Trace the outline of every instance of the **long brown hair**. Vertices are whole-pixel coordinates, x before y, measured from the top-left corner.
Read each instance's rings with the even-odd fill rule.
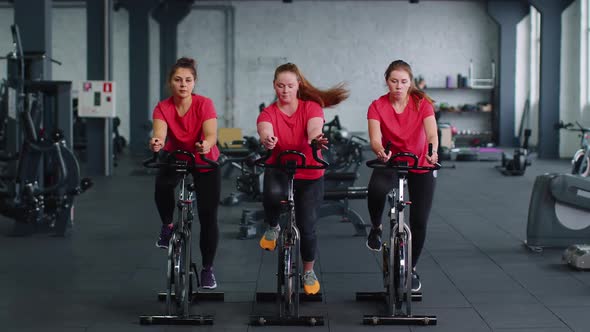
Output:
[[[421,101],[425,100],[431,104],[434,104],[433,99],[430,97],[423,91],[416,87],[414,80],[413,73],[410,65],[402,60],[395,60],[390,64],[386,70],[384,75],[386,81],[387,81],[392,71],[397,70],[403,70],[409,74],[411,83],[410,87],[408,91],[408,95],[414,100],[415,106],[416,111],[419,111],[419,106]]]
[[[276,68],[273,81],[275,81],[280,73],[287,72],[291,72],[296,75],[299,83],[298,98],[304,100],[317,102],[322,107],[330,107],[338,104],[349,97],[349,92],[345,87],[345,83],[340,83],[329,89],[321,90],[313,86],[301,73],[297,66],[292,63],[286,63]]]

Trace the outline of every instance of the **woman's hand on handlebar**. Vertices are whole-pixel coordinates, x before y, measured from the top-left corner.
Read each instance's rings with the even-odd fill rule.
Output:
[[[265,147],[268,150],[273,150],[276,145],[278,141],[278,138],[274,136],[267,136],[266,138],[261,141],[261,142]]]
[[[157,153],[158,152],[163,148],[164,144],[163,140],[160,139],[156,137],[152,137],[150,140],[149,145],[150,150]]]
[[[436,151],[433,151],[431,156],[428,155],[428,154],[425,156],[428,163],[435,165],[438,161],[438,155]]]
[[[327,138],[325,137],[323,133],[322,133],[318,135],[311,141],[311,144],[314,144],[316,149],[328,149],[327,145],[329,142]]]
[[[384,149],[375,154],[377,155],[377,159],[381,161],[382,162],[386,162],[391,158],[392,154],[392,152],[390,151],[386,151],[386,149]]]
[[[211,149],[211,145],[208,141],[204,140],[200,141],[197,141],[195,144],[196,151],[200,154],[207,154],[209,153]]]

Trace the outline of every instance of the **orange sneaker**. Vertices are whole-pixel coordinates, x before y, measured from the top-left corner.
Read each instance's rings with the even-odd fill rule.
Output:
[[[266,250],[273,251],[276,247],[276,245],[280,230],[280,226],[278,225],[275,227],[271,227],[269,226],[268,228],[261,239],[259,243],[261,248]]]
[[[304,292],[308,295],[313,295],[318,293],[320,289],[320,284],[313,270],[309,270],[311,271],[306,271],[303,276],[303,284]]]

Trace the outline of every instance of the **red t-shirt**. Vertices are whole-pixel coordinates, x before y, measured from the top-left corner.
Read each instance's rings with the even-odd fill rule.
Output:
[[[192,94],[192,102],[188,111],[181,117],[176,110],[172,97],[166,99],[158,103],[153,112],[153,119],[159,119],[166,122],[167,126],[167,139],[163,150],[170,152],[178,149],[196,153],[195,143],[204,139],[204,135],[202,125],[207,120],[217,118],[215,109],[212,100],[203,96]],[[216,161],[220,154],[216,145],[213,145],[210,152],[205,155],[206,158]],[[199,164],[207,164],[197,155],[195,161]],[[198,169],[202,172],[211,171],[208,169]]]
[[[313,101],[309,101],[299,100],[297,111],[290,116],[287,115],[280,110],[275,102],[261,112],[258,117],[257,123],[266,122],[271,123],[275,136],[279,139],[267,163],[271,164],[275,162],[279,153],[285,150],[295,150],[303,153],[306,158],[306,165],[321,165],[314,160],[312,150],[308,142],[309,140],[307,133],[307,124],[310,119],[318,117],[324,120],[324,114],[323,110],[319,104]],[[294,179],[303,179],[312,180],[320,178],[324,173],[324,169],[297,169]],[[321,151],[318,151],[318,155],[321,159]]]
[[[434,110],[432,104],[425,100],[421,100],[419,104],[419,110],[415,110],[415,101],[412,97],[401,114],[396,113],[389,100],[388,93],[373,101],[368,110],[367,118],[379,121],[382,135],[382,143],[384,148],[388,142],[391,142],[390,150],[393,154],[401,152],[410,152],[418,156],[419,166],[433,167],[425,158],[428,152],[428,145],[424,125],[424,119],[430,116],[434,116]],[[409,165],[413,165],[413,160],[408,158]],[[428,172],[426,171],[412,171],[418,173]]]

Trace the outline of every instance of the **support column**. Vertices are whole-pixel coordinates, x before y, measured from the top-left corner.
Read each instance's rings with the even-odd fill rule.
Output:
[[[151,111],[154,105],[149,105],[150,81],[149,77],[150,67],[150,52],[149,43],[150,37],[149,32],[149,16],[151,11],[158,4],[158,0],[119,0],[119,4],[127,10],[129,15],[129,79],[130,83],[129,87],[130,95],[130,137],[129,148],[132,154],[142,154],[146,150],[151,126],[148,125],[151,118]]]
[[[538,156],[541,158],[548,158],[550,159],[559,158],[559,132],[554,129],[554,124],[559,123],[560,71],[561,60],[560,56],[561,44],[561,17],[563,10],[573,2],[573,0],[529,0],[529,3],[535,7],[541,14],[541,35],[540,58],[540,69],[539,132],[543,134],[539,136],[538,149]]]
[[[51,80],[51,64],[49,60],[51,57],[51,45],[52,29],[51,0],[20,0],[14,2],[14,21],[19,27],[22,44],[23,52],[25,56],[26,66],[25,80]]]
[[[499,37],[498,82],[497,93],[496,98],[494,126],[497,130],[498,135],[497,139],[500,146],[518,146],[519,142],[518,138],[514,136],[515,128],[515,100],[516,80],[515,76],[516,68],[516,50],[517,24],[529,13],[529,7],[521,2],[515,1],[488,1],[487,10],[492,19],[498,23],[500,32]]]
[[[155,20],[159,23],[160,27],[160,82],[161,86],[160,91],[160,99],[164,99],[168,96],[167,85],[167,77],[169,68],[176,62],[177,56],[177,29],[178,23],[182,21],[190,12],[194,0],[170,0],[161,3],[152,13]]]
[[[112,36],[112,18],[113,0],[86,0],[87,28],[87,80],[110,80],[112,77],[111,48]],[[112,131],[112,118],[87,118],[87,169],[88,175],[99,175],[110,176],[112,173],[113,157]]]

